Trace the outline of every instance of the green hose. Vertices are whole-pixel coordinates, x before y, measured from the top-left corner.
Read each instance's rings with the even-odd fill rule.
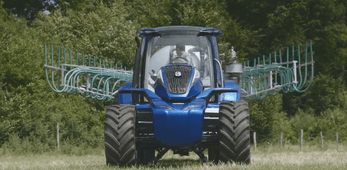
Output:
[[[105,60],[98,59],[96,56],[88,56],[84,54],[80,55],[75,53],[76,57],[73,57],[73,51],[70,50],[68,57],[66,54],[66,49],[58,48],[57,53],[58,57],[55,58],[54,48],[52,45],[49,58],[47,45],[45,43],[45,73],[49,85],[54,91],[75,94],[80,94],[86,97],[94,99],[108,101],[113,99],[114,94],[118,92],[118,88],[126,81],[132,80],[133,75],[133,71],[127,71],[125,66],[115,63],[107,64]],[[313,59],[312,42],[309,40],[309,46],[306,45],[304,50],[300,50],[299,46],[290,48],[286,48],[285,52],[280,51],[268,54],[268,59],[264,54],[262,57],[262,63],[260,57],[253,59],[252,68],[249,60],[243,64],[243,70],[241,86],[247,95],[249,100],[261,99],[267,96],[278,94],[280,92],[304,92],[309,88],[313,80],[314,71],[313,67],[314,63]],[[282,54],[286,54],[285,58]],[[300,58],[302,54],[304,57]]]
[[[54,59],[54,46],[51,47],[51,56],[49,61],[47,47],[45,43],[45,71],[47,80],[50,87],[56,92],[62,92],[74,94],[80,94],[84,96],[89,98],[107,101],[112,100],[120,85],[126,81],[132,80],[132,71],[127,71],[125,66],[123,70],[123,65],[121,65],[121,69],[117,68],[118,64],[117,63],[115,68],[113,63],[108,65],[108,68],[106,61],[100,59],[98,60],[96,56],[94,57],[89,56],[89,60],[85,60],[85,53],[80,58],[78,53],[76,53],[76,58],[72,57],[73,52],[69,50],[69,57],[66,56],[66,49],[63,49],[63,56],[62,56],[60,46],[58,49],[58,57]],[[91,67],[92,64],[95,67]]]
[[[291,49],[292,59],[293,60],[289,60],[290,56],[289,57],[290,52],[289,48],[286,48],[285,57],[282,56],[282,52],[278,51],[279,56],[275,51],[273,56],[274,62],[272,62],[272,56],[270,52],[268,59],[268,64],[265,64],[265,56],[263,56],[263,62],[261,65],[259,57],[258,60],[258,64],[256,64],[256,60],[254,60],[253,67],[249,67],[249,61],[247,61],[247,68],[244,63],[244,68],[242,76],[242,82],[241,86],[247,94],[249,100],[261,99],[267,96],[278,94],[280,92],[305,92],[310,86],[313,81],[314,71],[313,65],[314,66],[312,46],[312,42],[310,40],[308,47],[306,42],[305,50],[300,50],[300,45],[295,49],[293,45]],[[303,58],[301,58],[301,54],[305,54]],[[309,53],[310,57],[308,57],[308,50],[310,54]],[[296,52],[297,56],[293,56]],[[309,73],[308,70],[312,70]],[[310,80],[307,78],[310,77]],[[308,62],[308,58],[310,59]]]

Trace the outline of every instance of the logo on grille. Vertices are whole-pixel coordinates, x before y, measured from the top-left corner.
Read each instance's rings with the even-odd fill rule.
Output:
[[[181,76],[181,72],[180,71],[176,71],[175,74],[176,77],[180,77]]]

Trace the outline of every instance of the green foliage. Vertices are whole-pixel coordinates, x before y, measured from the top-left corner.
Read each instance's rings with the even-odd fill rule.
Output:
[[[293,99],[293,96],[299,94],[286,94],[284,99],[289,102],[284,105],[284,109],[292,116],[298,110],[294,110],[291,108],[300,108],[304,110],[313,111],[314,115],[319,115],[329,109],[340,108],[347,108],[346,102],[347,92],[346,86],[343,79],[336,79],[331,76],[321,74],[316,76],[314,81],[312,85],[308,91]]]
[[[68,96],[51,92],[44,94],[40,92],[47,90],[46,82],[42,82],[41,86],[30,87],[34,91],[31,95],[26,92],[22,92],[21,95],[15,95],[12,101],[7,101],[6,106],[8,107],[3,107],[1,114],[3,118],[0,126],[2,139],[1,143],[8,141],[9,146],[17,147],[11,140],[12,134],[17,134],[19,138],[25,140],[34,146],[39,145],[45,145],[44,151],[55,148],[56,144],[56,127],[57,123],[60,123],[60,135],[62,143],[69,141],[69,144],[75,146],[88,146],[93,148],[100,147],[103,140],[103,124],[101,123],[103,119],[103,111],[98,111],[91,105],[84,101],[81,96]],[[10,110],[3,110],[7,108]],[[35,152],[37,150],[31,150]]]
[[[33,19],[36,14],[43,9],[44,9],[44,4],[43,6],[42,0],[2,0],[3,2],[1,3],[0,1],[0,5],[7,9],[7,10],[11,12],[19,17],[26,17],[30,20]]]
[[[227,19],[230,18],[227,14],[223,7],[224,2],[219,2],[219,0],[194,0],[190,1],[182,1],[184,2],[178,4],[178,8],[176,8],[177,15],[179,20],[177,21],[179,25],[205,26],[215,27],[218,28],[223,29],[224,27],[224,23],[227,22]]]
[[[315,141],[316,143],[320,141],[320,132],[322,132],[325,140],[336,140],[336,133],[339,133],[339,140],[344,142],[347,138],[346,131],[345,132],[347,122],[346,109],[337,108],[332,110],[330,109],[324,111],[321,115],[317,116],[313,114],[313,111],[302,112],[304,111],[300,110],[290,121],[292,128],[295,132],[294,136],[294,143],[298,143],[301,132],[300,132],[302,128],[304,132],[304,139],[307,141]]]
[[[130,6],[131,8],[129,12],[129,17],[133,20],[137,20],[138,22],[141,26],[141,28],[148,27],[155,27],[171,25],[173,24],[173,20],[175,20],[175,15],[176,11],[173,9],[178,6],[176,0],[149,0],[145,1],[141,0],[131,0],[133,1],[128,1],[126,2],[127,6]]]
[[[345,79],[346,65],[345,55],[346,47],[346,18],[347,6],[345,1],[333,0],[310,0],[304,1],[300,0],[278,1],[273,0],[264,2],[256,2],[248,0],[239,0],[237,1],[227,1],[227,9],[232,18],[237,20],[241,27],[250,31],[254,35],[252,40],[248,43],[246,47],[241,49],[244,53],[248,54],[248,58],[254,58],[280,48],[295,44],[303,43],[308,39],[313,40],[314,44],[315,70],[317,73],[328,74],[336,78],[340,77]]]
[[[347,114],[346,116],[347,109],[340,109],[338,108],[333,110],[329,109],[322,113],[323,114],[319,117],[318,126],[320,131],[324,133],[324,135],[328,140],[332,140],[336,139],[336,133],[340,134],[339,135],[339,140],[342,141],[346,141],[347,137],[347,131],[346,133],[347,123]]]
[[[315,114],[308,112],[304,112],[300,110],[299,110],[297,114],[291,120],[292,127],[295,133],[294,138],[297,139],[293,141],[294,143],[299,144],[300,137],[301,133],[301,129],[303,129],[304,133],[305,139],[309,140],[313,140],[313,138],[320,134],[319,130],[317,133],[317,129],[318,121],[317,123],[318,118],[313,115]],[[315,136],[310,136],[313,135]]]
[[[279,143],[280,139],[280,135],[282,132],[282,142],[290,143],[296,140],[295,132],[293,128],[292,129],[292,124],[287,116],[288,115],[284,112],[275,112],[277,113],[273,113],[273,119],[271,135],[271,141],[275,143]]]
[[[103,104],[88,101],[80,96],[73,96],[60,94],[56,94],[50,90],[45,78],[43,66],[44,65],[43,42],[41,41],[42,29],[36,29],[27,26],[26,20],[19,18],[16,19],[11,16],[4,15],[4,22],[0,22],[0,43],[0,105],[0,145],[8,146],[9,149],[18,148],[19,153],[21,148],[26,151],[42,152],[56,147],[56,124],[60,122],[62,131],[61,136],[62,142],[67,141],[74,146],[79,146],[100,147],[102,143],[103,139],[102,133],[103,127],[102,121],[104,108]]]
[[[281,115],[280,117],[278,113],[282,112],[281,111],[281,103],[282,105],[281,95],[277,95],[275,96],[270,96],[260,100],[251,101],[249,102],[251,119],[251,131],[253,132],[257,132],[257,141],[262,142],[267,141],[271,141],[272,130],[273,131],[277,131],[272,129],[280,128],[278,127],[274,127],[274,121],[277,119],[281,119]]]
[[[124,5],[124,1],[121,0],[116,3],[112,4],[112,6],[108,7],[102,3],[98,4],[98,10],[87,12],[81,12],[69,10],[63,15],[58,11],[54,12],[51,16],[40,15],[38,19],[33,23],[33,27],[42,31],[41,37],[43,42],[48,42],[62,45],[69,49],[71,49],[88,54],[92,54],[107,59],[112,62],[119,62],[129,66],[133,65],[136,47],[134,39],[136,31],[139,27],[136,21],[129,20],[129,8]]]
[[[94,10],[96,3],[100,0],[55,0],[60,6],[61,9],[65,11],[65,10],[70,9],[74,10],[75,11],[85,11]]]

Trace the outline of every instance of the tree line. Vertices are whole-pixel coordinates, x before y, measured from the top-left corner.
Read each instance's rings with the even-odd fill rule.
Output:
[[[297,141],[301,129],[309,133],[310,139],[316,139],[321,131],[332,134],[339,132],[341,141],[347,139],[347,91],[346,87],[347,79],[347,0],[292,0],[280,1],[276,0],[264,1],[240,0],[115,0],[85,0],[71,1],[56,0],[55,6],[43,0],[16,0],[0,0],[0,147],[16,148],[26,142],[34,149],[49,150],[56,147],[56,123],[60,123],[62,129],[61,136],[63,144],[81,147],[99,147],[103,145],[103,125],[105,108],[110,104],[73,95],[55,93],[49,87],[46,81],[44,71],[44,43],[63,46],[68,49],[94,55],[112,62],[118,62],[129,67],[133,66],[136,47],[134,39],[137,30],[141,28],[176,25],[186,25],[218,28],[224,30],[224,34],[218,38],[220,52],[225,52],[232,44],[241,60],[253,59],[269,52],[289,46],[302,44],[312,39],[315,62],[315,72],[314,83],[306,93],[286,93],[268,97],[262,100],[250,102],[251,130],[257,132],[259,142],[275,142],[280,131],[285,133],[284,140]],[[42,10],[50,10],[50,15],[43,14]],[[20,141],[16,147],[13,141]],[[29,11],[32,17],[28,18]]]

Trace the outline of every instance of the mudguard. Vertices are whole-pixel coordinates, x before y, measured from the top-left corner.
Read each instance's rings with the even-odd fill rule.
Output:
[[[114,96],[117,98],[118,97],[118,104],[132,104],[132,94],[120,93],[116,94],[117,96]],[[124,90],[125,89],[132,88],[132,81],[129,81],[125,82],[119,90],[120,91]]]

